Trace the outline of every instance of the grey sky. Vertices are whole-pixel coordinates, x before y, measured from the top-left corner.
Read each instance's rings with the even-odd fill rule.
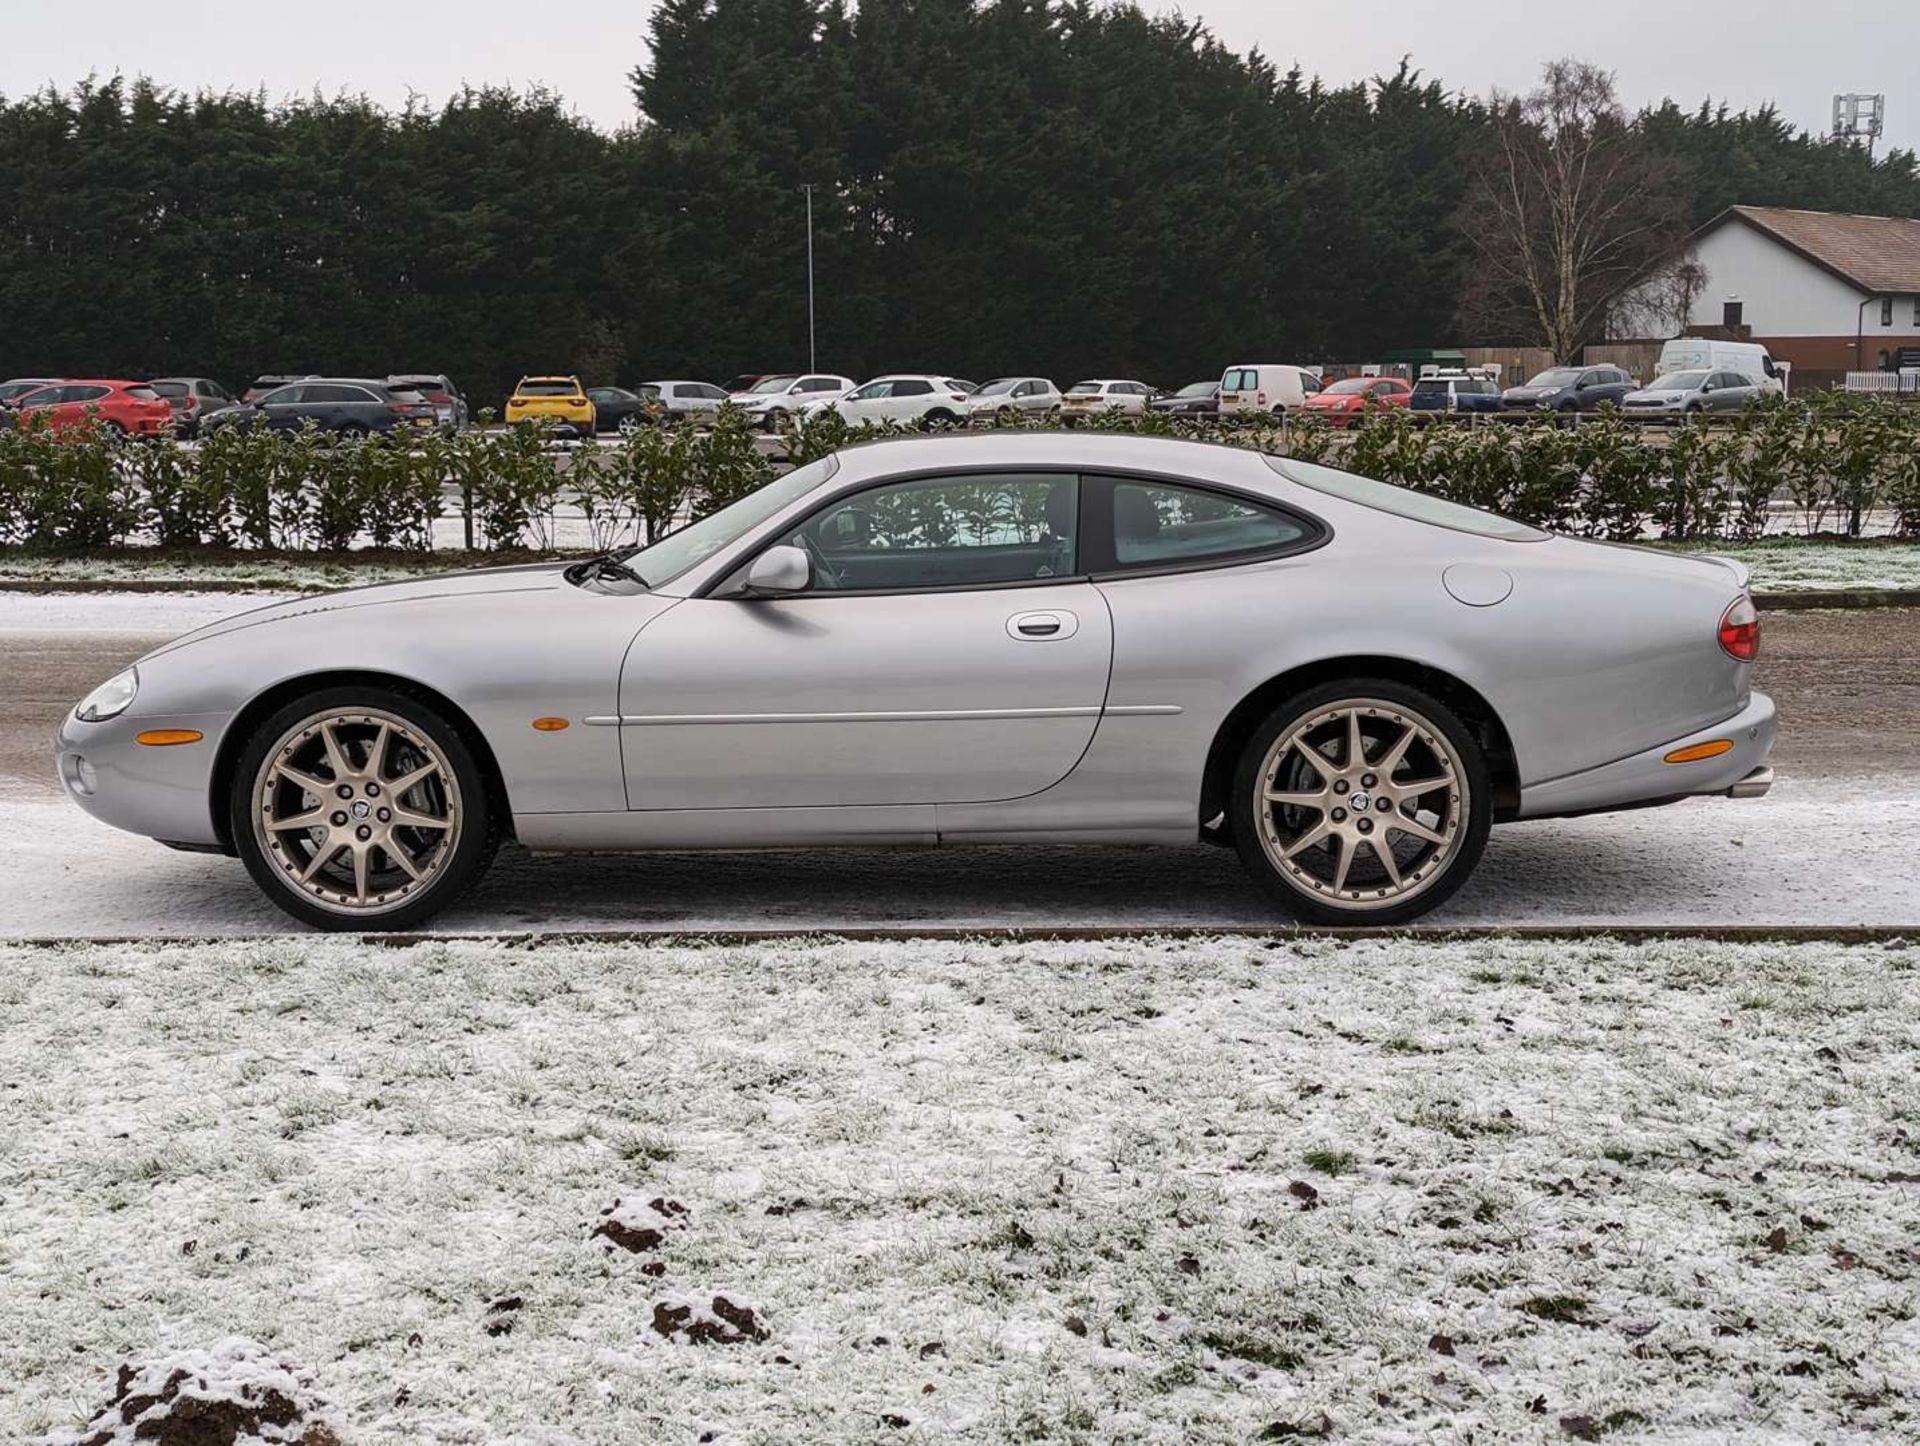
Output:
[[[1920,94],[1909,78],[1920,43],[1920,5],[1911,0],[1743,0],[1729,7],[1676,0],[1609,0],[1601,7],[1461,5],[1386,0],[1347,5],[1331,0],[1187,0],[1150,6],[1204,20],[1235,50],[1257,46],[1284,68],[1292,61],[1337,83],[1391,70],[1405,53],[1423,72],[1459,90],[1527,89],[1545,59],[1570,52],[1617,70],[1624,97],[1634,105],[1669,94],[1691,106],[1708,94],[1742,108],[1772,99],[1795,124],[1824,130],[1834,91],[1883,91],[1889,96],[1888,143],[1920,148]],[[625,74],[642,55],[646,0],[564,11],[527,0],[466,0],[428,4],[332,0],[326,5],[237,6],[230,0],[93,0],[80,12],[0,0],[0,92],[14,96],[50,81],[65,85],[90,73],[143,72],[183,89],[264,87],[272,95],[350,90],[398,105],[412,89],[437,102],[464,82],[550,85],[586,117],[609,130],[633,119]]]

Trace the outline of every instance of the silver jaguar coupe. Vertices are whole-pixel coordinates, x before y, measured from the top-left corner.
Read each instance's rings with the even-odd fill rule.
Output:
[[[1318,465],[1228,447],[1145,437],[1010,432],[868,443],[811,464],[649,546],[574,562],[434,576],[260,608],[172,641],[98,688],[65,720],[57,767],[70,796],[97,818],[177,847],[237,854],[271,899],[302,921],[329,929],[406,929],[455,902],[508,835],[537,852],[1020,843],[1218,844],[1235,850],[1281,911],[1318,924],[1395,924],[1437,906],[1467,879],[1494,823],[1768,790],[1774,705],[1748,686],[1759,624],[1738,563],[1582,542]]]

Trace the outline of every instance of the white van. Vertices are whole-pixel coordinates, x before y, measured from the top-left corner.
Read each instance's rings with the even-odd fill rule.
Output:
[[[1322,382],[1317,374],[1301,366],[1281,364],[1248,364],[1228,367],[1221,378],[1218,409],[1221,416],[1257,412],[1277,414],[1301,405],[1306,398],[1322,390]]]
[[[1667,341],[1662,348],[1656,370],[1658,375],[1697,370],[1727,370],[1745,375],[1777,392],[1785,392],[1789,365],[1775,362],[1765,347],[1756,343],[1731,342],[1694,337],[1683,337]]]

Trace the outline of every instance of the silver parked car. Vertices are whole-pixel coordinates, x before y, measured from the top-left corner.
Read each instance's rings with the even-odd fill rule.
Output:
[[[638,389],[644,398],[659,403],[668,417],[680,421],[711,421],[728,400],[728,393],[722,388],[711,383],[682,379],[668,379],[646,382]]]
[[[1494,823],[1768,789],[1775,709],[1748,684],[1758,622],[1738,563],[1582,542],[1328,468],[1224,446],[1146,437],[1015,431],[879,441],[815,461],[652,545],[582,560],[422,578],[273,605],[214,624],[158,649],[87,696],[59,731],[57,771],[75,802],[106,822],[186,848],[235,852],[276,903],[325,928],[409,928],[454,901],[508,836],[537,851],[992,843],[1221,844],[1234,849],[1283,911],[1321,924],[1403,922],[1437,905],[1467,879]]]
[[[1696,369],[1669,373],[1657,378],[1644,389],[1626,393],[1621,402],[1622,411],[1629,417],[1672,417],[1714,412],[1737,412],[1769,392],[1768,388],[1752,378],[1733,371]]]
[[[971,390],[964,405],[968,422],[979,425],[1010,421],[1022,417],[1052,418],[1058,415],[1062,400],[1061,393],[1051,380],[1038,377],[1005,377],[991,380]]]

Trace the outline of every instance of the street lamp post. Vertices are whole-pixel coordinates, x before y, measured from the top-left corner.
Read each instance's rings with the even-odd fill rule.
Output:
[[[806,183],[802,186],[806,199],[808,324],[809,328],[809,370],[817,370],[815,313],[813,218],[813,193],[816,183]]]

